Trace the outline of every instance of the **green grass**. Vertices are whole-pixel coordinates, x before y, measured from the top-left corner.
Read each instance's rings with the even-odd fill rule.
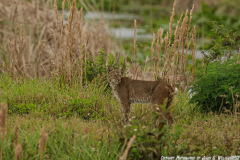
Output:
[[[0,97],[1,101],[7,102],[9,106],[9,114],[20,114],[22,115],[31,113],[38,115],[49,115],[57,117],[70,116],[76,115],[80,116],[85,119],[97,118],[98,116],[104,117],[105,104],[110,102],[106,100],[111,96],[105,91],[107,86],[100,85],[101,81],[94,80],[92,83],[87,86],[83,87],[79,83],[75,83],[71,86],[61,84],[60,80],[44,79],[37,79],[19,78],[13,79],[8,76],[1,75],[0,78],[1,83],[0,86]]]
[[[99,121],[87,121],[87,122],[75,117],[67,118],[60,118],[56,119],[55,117],[47,116],[44,118],[38,118],[33,115],[27,115],[23,116],[9,116],[7,123],[7,135],[4,144],[3,159],[14,159],[15,138],[14,129],[17,125],[19,128],[18,135],[20,143],[22,147],[22,152],[21,159],[39,159],[40,157],[39,143],[40,135],[43,126],[48,136],[47,141],[45,147],[44,155],[44,159],[90,159],[94,160],[99,159],[116,159],[119,155],[118,151],[120,147],[120,143],[117,143],[117,138],[108,131],[106,126]]]
[[[142,110],[140,105],[133,105],[131,109],[131,122],[127,125],[122,124],[121,120],[120,105],[106,89],[95,81],[82,88],[78,83],[68,86],[60,87],[58,80],[45,79],[11,78],[5,75],[1,75],[0,80],[0,96],[1,100],[9,103],[8,115],[6,129],[7,133],[5,138],[3,152],[3,159],[13,159],[16,138],[14,132],[15,127],[18,126],[18,135],[19,143],[22,147],[21,159],[40,159],[39,141],[42,129],[43,127],[48,136],[43,155],[43,159],[118,159],[122,154],[125,139],[129,140],[133,135],[137,136],[128,155],[129,159],[144,158],[154,157],[153,151],[164,156],[211,156],[216,155],[227,156],[240,154],[240,132],[239,116],[224,114],[219,115],[211,113],[207,114],[203,114],[193,110],[194,104],[188,105],[189,98],[186,93],[180,93],[174,98],[172,113],[174,118],[174,122],[172,126],[165,125],[162,130],[158,131],[156,126],[158,121],[155,114],[149,105],[144,105]],[[73,105],[75,110],[69,110],[74,99],[76,100]],[[88,117],[88,112],[97,113],[93,116]],[[88,102],[80,103],[86,97],[88,98]],[[21,101],[21,99],[29,100],[29,102]],[[86,108],[90,109],[85,111]]]

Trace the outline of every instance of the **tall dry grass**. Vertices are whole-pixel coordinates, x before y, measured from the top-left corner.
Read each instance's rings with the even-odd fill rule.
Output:
[[[158,29],[157,33],[153,33],[153,37],[151,45],[151,53],[150,57],[147,56],[145,60],[144,68],[141,72],[140,66],[139,68],[136,61],[132,63],[130,70],[131,74],[135,79],[139,78],[145,80],[155,80],[159,78],[163,79],[170,83],[173,86],[179,87],[181,90],[185,91],[190,83],[194,81],[196,74],[196,27],[191,25],[192,13],[193,13],[194,5],[189,13],[187,9],[185,13],[182,13],[175,27],[173,27],[174,20],[175,16],[175,12],[177,4],[177,0],[173,3],[173,8],[171,14],[168,31],[164,32],[163,28]],[[134,42],[133,59],[137,59],[136,42],[136,38],[134,35]],[[136,31],[136,22],[134,22],[134,34]],[[150,69],[146,66],[150,65]]]
[[[114,51],[115,46],[105,28],[105,22],[102,20],[95,22],[85,22],[83,18],[83,13],[82,8],[79,12],[76,7],[76,0],[72,3],[68,0],[69,15],[66,21],[64,18],[64,14],[68,11],[65,10],[65,0],[62,4],[62,13],[60,14],[57,9],[55,0],[55,7],[50,7],[45,3],[40,3],[40,1],[31,1],[33,2],[12,0],[8,1],[4,0],[0,2],[0,58],[0,72],[8,72],[14,75],[26,75],[30,77],[41,76],[54,76],[60,74],[64,74],[65,78],[71,81],[74,73],[78,71],[81,77],[84,62],[89,55],[95,56],[101,48],[108,54]]]
[[[16,145],[15,150],[15,160],[19,160],[21,155],[22,149],[21,145],[19,144],[18,135],[18,129],[19,129],[17,125],[15,128],[15,129],[14,133],[16,141],[15,144]]]
[[[8,108],[6,103],[1,103],[1,107],[0,120],[1,137],[1,155],[0,159],[2,160],[3,158],[4,141],[5,140],[6,132],[6,126],[7,112]]]
[[[175,10],[177,1],[175,1],[173,7],[172,11],[169,25],[169,29],[166,33],[164,37],[163,36],[164,30],[160,27],[157,33],[153,33],[153,37],[151,49],[151,58],[150,62],[151,66],[151,70],[155,72],[155,80],[159,76],[164,79],[170,83],[174,86],[179,86],[184,91],[190,82],[194,81],[196,69],[196,30],[195,26],[191,27],[191,22],[194,5],[189,13],[188,9],[184,14],[183,13],[180,17],[175,30],[173,30],[173,23],[175,14]],[[186,68],[188,55],[192,58],[192,68]],[[147,58],[146,61],[147,63]]]
[[[96,22],[85,22],[83,18],[83,8],[79,12],[76,7],[76,1],[64,0],[62,3],[62,12],[59,13],[56,5],[57,1],[54,2],[54,7],[47,6],[47,4],[36,1],[31,2],[11,0],[3,0],[0,4],[0,20],[1,18],[0,39],[0,71],[9,73],[12,75],[23,75],[31,77],[37,77],[46,76],[55,77],[60,75],[64,81],[71,82],[77,76],[81,83],[86,74],[86,62],[90,55],[96,56],[101,48],[108,54],[115,51],[116,46],[107,32],[105,28],[106,22],[102,19]],[[164,35],[164,30],[160,27],[157,33],[153,33],[153,38],[151,48],[151,57],[146,59],[144,70],[150,60],[151,70],[154,74],[155,79],[158,77],[163,78],[174,86],[178,86],[184,90],[188,84],[194,80],[196,68],[196,31],[195,27],[191,27],[191,22],[193,7],[189,14],[188,10],[181,16],[174,30],[173,27],[177,0],[174,3],[169,25],[169,30]],[[136,37],[137,23],[135,19],[134,24],[134,60],[132,63],[134,79],[137,79],[141,68],[137,64]],[[192,65],[191,69],[186,67],[187,60],[189,52],[192,58]],[[63,18],[66,12],[69,12],[67,20]],[[68,5],[68,11],[65,10],[66,1]]]

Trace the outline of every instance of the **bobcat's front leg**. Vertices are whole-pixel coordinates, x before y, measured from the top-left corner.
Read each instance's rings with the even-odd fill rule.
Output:
[[[122,109],[122,120],[125,124],[126,123],[129,121],[130,105],[130,102],[124,102],[126,103],[121,103]]]

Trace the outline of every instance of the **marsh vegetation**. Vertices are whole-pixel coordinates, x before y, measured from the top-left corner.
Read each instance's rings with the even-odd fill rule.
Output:
[[[190,0],[186,5],[178,2],[152,0],[150,5],[147,1],[117,1],[103,0],[97,3],[93,0],[89,3],[85,1],[28,1],[2,0],[0,4],[0,58],[1,146],[1,159],[127,159],[158,159],[162,156],[226,156],[240,155],[240,119],[239,115],[240,107],[239,89],[240,85],[240,35],[239,28],[240,24],[237,16],[239,12],[238,1],[230,3],[220,0],[217,6],[213,3],[197,4],[193,7]],[[152,109],[150,105],[134,105],[131,109],[131,117],[128,124],[121,123],[121,106],[113,96],[107,80],[107,66],[121,69],[123,74],[134,79],[151,80],[163,79],[179,89],[179,93],[174,98],[171,110],[174,121],[172,125],[166,125],[166,120]],[[101,15],[100,11],[111,11],[111,15],[125,11],[127,14],[140,15],[139,19],[130,16],[129,23],[118,19],[113,22],[103,18],[90,20],[84,18],[88,11],[96,11]],[[122,25],[132,26],[133,38],[126,40],[114,38],[109,30],[113,27],[117,28]],[[137,31],[142,28],[146,34],[151,34],[151,39],[138,40]],[[197,51],[205,48],[201,59],[197,59]],[[227,7],[223,10],[230,15],[222,14],[217,10],[223,6]],[[159,106],[163,112],[169,112],[163,106]],[[230,11],[228,6],[235,6]],[[153,18],[146,18],[151,14]]]

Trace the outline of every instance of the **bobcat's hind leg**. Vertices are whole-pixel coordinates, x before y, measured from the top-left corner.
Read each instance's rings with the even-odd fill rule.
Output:
[[[168,111],[167,113],[160,109],[162,108],[158,107],[160,106],[156,104],[152,106],[154,107],[154,109],[159,115],[159,117],[157,118],[162,119],[166,119],[168,124],[171,125],[173,122],[173,118],[171,112],[172,111]]]
[[[170,106],[173,99],[172,96],[168,96],[170,95],[170,91],[167,85],[166,86],[162,85],[161,85],[157,87],[153,93],[152,96],[153,101],[152,102],[153,106],[156,106],[154,107],[160,109],[156,111],[162,114],[163,114],[166,119],[168,123],[168,124],[172,124],[173,122],[173,118],[170,111],[166,113],[164,113],[164,111],[160,110],[162,109],[157,107],[160,107],[159,106],[164,104],[164,102],[166,102],[166,106],[163,106],[165,111],[166,110],[169,106],[169,104]],[[167,98],[167,103],[166,101]]]

